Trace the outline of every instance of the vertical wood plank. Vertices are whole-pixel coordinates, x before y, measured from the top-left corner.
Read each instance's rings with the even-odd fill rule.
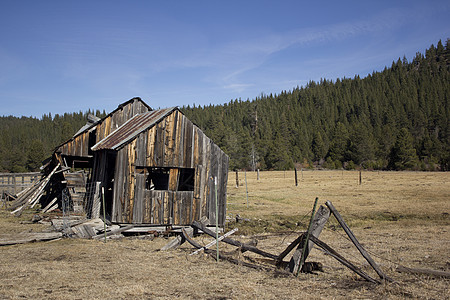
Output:
[[[144,191],[145,175],[143,174],[136,174],[136,178],[135,193],[134,202],[133,213],[132,222],[137,224],[141,224],[143,223],[144,215]]]
[[[156,130],[156,126],[154,126],[148,130],[147,145],[147,149],[146,166],[156,166],[155,157],[155,146]]]
[[[171,168],[169,172],[169,190],[174,191],[176,191],[178,187],[179,177],[179,169],[175,168]]]
[[[180,193],[172,193],[173,195],[173,224],[176,225],[180,225],[180,217],[181,219],[180,212],[180,208],[181,204]]]

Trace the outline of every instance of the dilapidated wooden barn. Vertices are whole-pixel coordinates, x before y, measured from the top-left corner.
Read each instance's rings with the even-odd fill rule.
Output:
[[[58,147],[54,152],[52,164],[59,163],[64,167],[89,168],[88,185],[100,182],[105,192],[106,216],[114,223],[149,224],[162,225],[188,225],[204,216],[213,222],[218,218],[219,224],[224,225],[226,210],[226,189],[229,157],[176,107],[163,109],[153,110],[139,98],[134,98],[122,104],[115,110],[102,119],[93,119],[71,139]],[[216,197],[219,209],[216,217]]]

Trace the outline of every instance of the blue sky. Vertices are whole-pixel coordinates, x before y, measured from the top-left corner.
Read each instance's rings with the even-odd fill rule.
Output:
[[[382,70],[403,55],[409,60],[441,39],[443,43],[450,37],[450,1],[231,1],[82,1],[18,1],[0,0],[0,115],[33,116],[40,118],[44,114],[59,114],[97,109],[111,111],[119,104],[138,95],[153,108],[173,106],[223,104],[235,99],[253,99],[261,94],[279,93],[314,80],[361,76]]]

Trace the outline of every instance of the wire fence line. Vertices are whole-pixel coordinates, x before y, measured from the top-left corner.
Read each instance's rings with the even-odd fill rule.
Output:
[[[66,229],[70,221],[74,217],[83,217],[89,219],[94,219],[100,217],[101,202],[101,182],[93,182],[86,185],[85,189],[82,189],[71,187],[66,188],[62,190],[61,199],[64,229]]]

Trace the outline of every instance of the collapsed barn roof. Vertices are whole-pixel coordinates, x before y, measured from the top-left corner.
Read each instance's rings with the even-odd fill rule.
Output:
[[[153,126],[160,121],[169,114],[178,109],[177,107],[171,107],[173,108],[160,109],[137,115],[132,118],[125,123],[105,138],[91,148],[91,150],[95,151],[105,149],[116,150],[118,149],[129,141],[135,138],[138,134],[147,129]]]
[[[106,218],[115,223],[149,224],[158,225],[186,225],[205,216],[213,222],[218,218],[219,224],[224,225],[226,213],[226,189],[229,157],[197,126],[191,121],[176,107],[153,110],[139,98],[134,98],[122,104],[115,110],[102,119],[91,118],[72,138],[55,149],[52,161],[47,168],[47,175],[58,165],[62,166],[55,175],[50,188],[51,192],[40,205],[46,206],[56,197],[61,198],[61,191],[67,188],[72,192],[77,189],[87,193],[87,197],[71,195],[71,199],[80,199],[69,206],[84,209],[88,216],[99,216],[98,196],[103,189],[105,193]],[[86,173],[84,187],[69,187],[73,180],[66,176],[70,171],[84,169]],[[215,209],[218,203],[218,215]]]

